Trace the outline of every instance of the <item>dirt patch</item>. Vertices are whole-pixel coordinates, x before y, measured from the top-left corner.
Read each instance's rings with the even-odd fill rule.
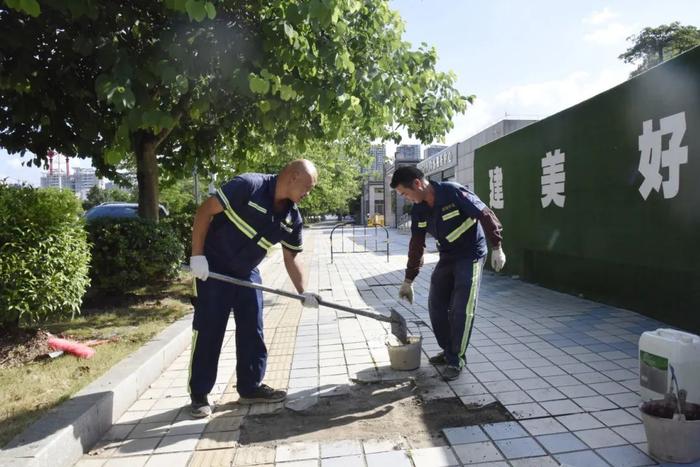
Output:
[[[357,439],[379,439],[403,436],[410,442],[424,440],[426,436],[439,437],[443,428],[474,425],[509,420],[513,419],[501,404],[496,403],[477,408],[466,408],[458,398],[423,401],[412,381],[396,384],[372,384],[351,386],[348,394],[334,397],[320,398],[317,404],[302,412],[295,412],[288,409],[272,414],[246,416],[241,427],[240,444],[269,443],[274,444],[280,441],[323,441]]]
[[[7,328],[0,325],[0,368],[8,368],[21,366],[36,359],[36,358],[49,352],[48,341],[48,332],[38,329]]]

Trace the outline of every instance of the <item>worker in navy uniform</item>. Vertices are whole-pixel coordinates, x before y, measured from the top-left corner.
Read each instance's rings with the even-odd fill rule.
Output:
[[[443,378],[449,381],[458,378],[466,362],[465,356],[472,330],[484,260],[487,255],[486,237],[492,246],[491,263],[494,270],[501,271],[506,260],[502,247],[501,224],[493,212],[471,191],[458,183],[428,181],[420,170],[414,167],[401,167],[394,172],[390,186],[406,199],[414,203],[411,212],[411,235],[405,279],[399,290],[399,297],[413,302],[413,282],[423,263],[426,232],[436,239],[440,258],[431,277],[428,306],[432,328],[442,352],[428,359],[434,365],[447,365],[442,372]]]
[[[286,398],[286,392],[274,389],[262,383],[266,371],[267,352],[263,332],[263,303],[261,291],[214,280],[207,280],[210,271],[261,284],[261,277],[257,267],[274,244],[281,243],[285,268],[296,290],[304,296],[303,304],[307,307],[318,307],[318,295],[304,289],[305,279],[297,255],[302,249],[302,220],[297,205],[317,183],[317,171],[312,162],[303,159],[291,162],[277,175],[248,173],[240,175],[224,185],[198,208],[193,224],[191,270],[196,279],[196,292],[193,326],[193,340],[188,387],[191,398],[191,413],[193,417],[206,417],[212,413],[208,397],[215,383],[218,362],[229,315],[233,311],[236,327],[236,378],[240,403],[281,402]]]

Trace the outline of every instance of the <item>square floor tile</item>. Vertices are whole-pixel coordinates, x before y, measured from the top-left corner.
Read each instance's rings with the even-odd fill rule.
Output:
[[[534,400],[538,402],[542,402],[546,401],[564,399],[567,397],[559,391],[553,388],[541,388],[539,389],[534,389],[526,391],[529,396]]]
[[[593,411],[597,411],[613,409],[618,407],[604,396],[592,396],[588,397],[577,398],[573,399],[576,403],[586,411],[590,412]]]
[[[466,427],[445,428],[443,431],[449,443],[453,445],[471,443],[483,441],[487,441],[489,439],[479,426],[468,426]]]
[[[588,414],[578,414],[576,415],[570,415],[557,417],[557,420],[565,426],[571,431],[581,430],[585,429],[602,428],[604,425],[599,421],[590,415]]]
[[[604,411],[594,412],[590,415],[592,415],[608,427],[637,424],[639,420],[624,410],[618,409]]]
[[[515,391],[499,392],[493,394],[496,399],[502,404],[506,405],[524,403],[532,402],[532,400],[527,393],[521,390]]]
[[[481,426],[492,440],[498,440],[525,437],[529,434],[516,422],[499,422],[501,423],[486,424]]]
[[[580,451],[576,452],[572,452],[555,455],[555,458],[563,465],[574,467],[609,467],[609,465],[595,453],[592,451]]]
[[[361,454],[357,455],[353,455],[337,457],[329,458],[325,458],[321,460],[321,467],[354,467],[364,465],[364,456]],[[276,464],[282,467],[287,467],[288,464],[284,463],[282,464]],[[318,464],[314,464],[315,467]]]
[[[570,433],[560,433],[558,434],[554,434],[537,436],[536,438],[550,453],[554,454],[571,451],[586,449],[586,445],[573,435]]]
[[[542,406],[537,403],[531,403],[519,404],[511,405],[507,405],[506,407],[513,417],[519,420],[533,418],[541,417],[545,417],[549,415],[549,414]]]
[[[343,440],[339,441],[325,442],[321,443],[321,458],[348,456],[362,454],[362,446],[359,440]]]
[[[539,457],[518,459],[509,460],[512,467],[559,467],[560,463],[551,457],[549,456],[543,456]]]
[[[520,421],[520,424],[533,436],[557,433],[565,432],[568,430],[553,417],[524,420]]]
[[[627,425],[623,426],[613,427],[613,431],[614,431],[625,439],[631,443],[643,443],[647,441],[645,429],[643,424],[636,424],[632,425]]]
[[[475,464],[502,460],[503,458],[492,442],[482,442],[476,443],[458,445],[453,447],[460,461],[464,464]]]
[[[385,467],[389,465],[393,467],[411,467],[411,462],[409,457],[405,451],[387,451],[389,452],[384,452],[369,454],[366,455],[367,465],[369,467]]]
[[[574,434],[583,441],[590,447],[595,449],[598,448],[622,445],[627,444],[627,441],[608,428],[599,428],[597,429],[577,431]]]
[[[570,386],[558,387],[558,390],[565,395],[570,398],[584,397],[593,396],[597,396],[598,394],[587,386],[582,384],[580,382],[575,386]]]
[[[542,407],[546,409],[551,415],[562,415],[566,414],[579,413],[583,411],[580,407],[570,400],[558,400],[554,401],[546,401],[541,403]]]
[[[524,438],[507,439],[496,441],[496,444],[507,459],[511,459],[527,457],[534,457],[546,454],[540,446],[533,438],[528,437]]]
[[[629,445],[625,446],[621,446],[598,449],[595,451],[603,458],[616,467],[633,467],[651,465],[656,465],[656,462],[636,447],[634,446]]]
[[[278,462],[292,461],[319,458],[319,443],[315,442],[298,442],[296,443],[278,445],[276,449],[276,454],[275,461]]]
[[[459,462],[449,447],[428,447],[430,448],[414,449],[411,452],[411,456],[416,467],[445,467],[459,465]]]

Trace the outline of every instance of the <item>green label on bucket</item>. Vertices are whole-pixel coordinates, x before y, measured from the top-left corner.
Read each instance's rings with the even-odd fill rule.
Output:
[[[668,359],[663,357],[646,352],[640,350],[640,359],[641,363],[653,368],[666,371],[668,368]]]

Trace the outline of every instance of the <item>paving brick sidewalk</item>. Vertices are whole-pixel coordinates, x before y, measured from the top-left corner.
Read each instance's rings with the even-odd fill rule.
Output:
[[[151,465],[277,465],[285,467],[325,466],[448,466],[455,465],[530,466],[566,465],[581,466],[632,466],[657,464],[646,454],[646,439],[638,412],[637,341],[641,333],[664,325],[632,312],[565,295],[508,278],[485,272],[474,330],[467,357],[469,367],[456,382],[444,383],[426,358],[439,350],[428,324],[427,297],[430,274],[438,256],[427,253],[425,266],[415,283],[416,303],[412,306],[397,302],[395,296],[403,275],[408,237],[391,230],[391,256],[369,253],[337,255],[330,264],[329,229],[313,229],[305,235],[310,282],[326,299],[347,305],[384,311],[393,306],[405,315],[413,332],[423,336],[423,364],[411,375],[423,401],[459,398],[466,407],[479,407],[499,401],[512,415],[513,421],[443,429],[443,437],[417,441],[409,436],[365,437],[307,441],[295,436],[291,426],[289,435],[268,444],[240,444],[240,426],[251,416],[266,414],[271,425],[283,404],[256,405],[250,408],[236,404],[233,320],[229,323],[213,398],[218,403],[214,416],[207,420],[190,420],[186,384],[190,349],[185,351],[77,466]],[[348,391],[355,384],[403,381],[408,374],[390,370],[385,343],[389,326],[370,319],[327,309],[305,310],[291,300],[265,294],[265,326],[270,358],[266,383],[290,389],[287,410],[301,411]],[[291,290],[278,250],[263,263],[264,284]],[[363,230],[345,241],[364,247]],[[396,427],[408,431],[414,427]]]

